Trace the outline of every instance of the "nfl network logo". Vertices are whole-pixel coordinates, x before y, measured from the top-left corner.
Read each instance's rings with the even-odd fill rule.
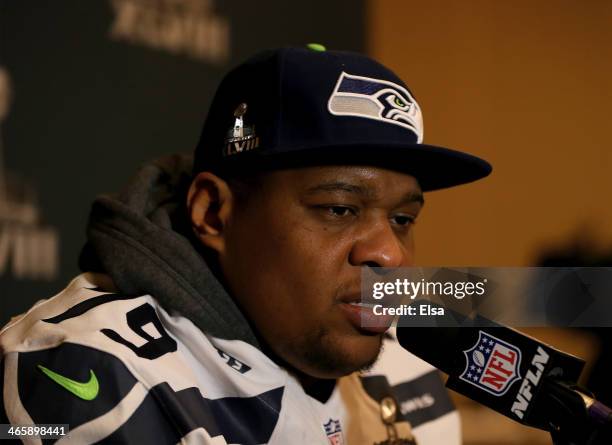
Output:
[[[479,339],[473,347],[463,352],[466,357],[467,365],[459,378],[495,396],[503,396],[514,382],[521,379],[519,371],[521,358],[521,352],[518,348],[483,331],[479,331]]]
[[[342,433],[340,424],[340,420],[334,420],[330,418],[328,422],[324,424],[324,428],[326,433],[328,437],[329,443],[332,445],[343,445]]]

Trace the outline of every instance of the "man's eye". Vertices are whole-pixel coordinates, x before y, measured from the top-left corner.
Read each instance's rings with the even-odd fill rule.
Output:
[[[324,206],[323,208],[327,213],[329,215],[335,217],[345,217],[357,214],[356,213],[356,210],[350,207],[344,206]]]
[[[404,227],[408,226],[415,223],[416,219],[414,216],[408,215],[397,215],[391,218],[394,224]]]
[[[352,208],[341,206],[333,206],[329,208],[329,210],[333,215],[338,216],[347,216],[350,214],[354,214],[354,212]]]

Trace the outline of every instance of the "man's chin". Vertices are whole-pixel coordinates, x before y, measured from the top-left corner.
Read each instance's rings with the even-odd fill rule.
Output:
[[[316,378],[338,378],[354,372],[371,368],[376,361],[380,353],[382,345],[382,335],[334,335],[326,331],[320,331],[316,337],[295,346],[292,351],[295,362],[299,362],[298,369],[302,372]]]

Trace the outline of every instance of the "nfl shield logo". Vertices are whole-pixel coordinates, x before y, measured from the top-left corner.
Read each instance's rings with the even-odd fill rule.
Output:
[[[334,420],[330,418],[328,422],[324,424],[324,428],[329,440],[330,445],[341,445],[343,444],[341,428],[339,420]]]
[[[495,396],[503,396],[514,382],[521,379],[520,373],[521,351],[513,345],[482,331],[479,331],[479,339],[473,347],[463,352],[466,357],[467,365],[459,378]]]

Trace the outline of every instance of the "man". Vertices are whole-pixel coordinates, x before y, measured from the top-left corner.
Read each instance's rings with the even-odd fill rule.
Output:
[[[69,424],[73,443],[109,442],[239,444],[390,443],[457,443],[457,427],[443,422],[419,435],[412,431],[406,415],[410,410],[397,395],[399,374],[411,374],[438,391],[439,381],[431,386],[430,369],[415,361],[412,368],[383,358],[371,369],[385,340],[391,353],[396,343],[385,339],[385,329],[361,327],[361,316],[370,310],[359,303],[361,267],[400,267],[414,264],[413,225],[424,203],[422,192],[476,180],[491,172],[487,162],[466,154],[422,144],[422,111],[403,82],[385,67],[361,55],[321,50],[316,46],[311,49],[287,48],[258,54],[229,73],[218,88],[195,153],[193,176],[187,172],[186,159],[176,156],[145,167],[118,197],[102,197],[94,202],[81,267],[85,271],[61,293],[11,322],[2,332],[5,411],[11,424]],[[379,369],[397,365],[389,378],[380,375]],[[452,410],[441,408],[440,417]]]

